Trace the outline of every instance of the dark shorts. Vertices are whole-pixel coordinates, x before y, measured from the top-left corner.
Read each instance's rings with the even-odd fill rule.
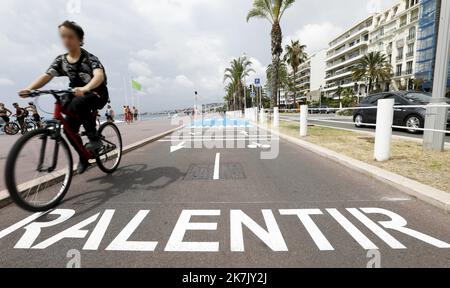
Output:
[[[34,114],[33,116],[33,120],[36,122],[40,122],[41,120],[41,118],[39,114]]]
[[[10,118],[7,116],[1,116],[2,120],[6,123],[5,124],[10,122]]]

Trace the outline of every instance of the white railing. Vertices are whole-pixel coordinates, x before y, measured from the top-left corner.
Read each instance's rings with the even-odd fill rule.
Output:
[[[359,122],[361,123],[356,123],[354,118],[352,122],[326,119],[313,119],[314,122],[332,123],[350,125],[376,127],[374,158],[378,161],[385,161],[390,160],[392,135],[393,129],[399,129],[414,132],[422,131],[423,132],[427,131],[446,134],[450,134],[450,131],[444,130],[393,125],[394,119],[395,109],[401,109],[422,108],[426,109],[435,108],[446,108],[450,109],[450,105],[444,104],[414,105],[400,105],[396,106],[393,99],[386,99],[378,101],[378,106],[362,107],[334,108],[309,108],[305,105],[300,108],[300,136],[302,137],[306,136],[305,130],[308,125],[310,112],[324,111],[328,112],[330,111],[343,112],[347,110],[364,110],[377,109],[377,119],[376,124]],[[298,109],[293,109],[289,111],[298,111]]]

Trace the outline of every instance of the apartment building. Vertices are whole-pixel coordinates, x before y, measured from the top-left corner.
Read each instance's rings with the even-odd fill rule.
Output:
[[[326,66],[325,63],[327,50],[323,48],[323,50],[313,53],[309,56],[305,63],[301,64],[296,74],[296,79],[295,83],[297,91],[297,102],[314,101],[319,100],[321,90],[325,84],[325,70]],[[294,93],[290,91],[283,90],[281,94],[280,101],[281,105],[292,105]],[[293,77],[292,72],[290,77]]]
[[[368,53],[379,51],[386,55],[393,68],[393,80],[386,83],[377,83],[376,90],[396,90],[413,88],[417,54],[417,35],[420,13],[419,0],[402,0],[390,8],[378,13],[369,16],[330,42],[326,62],[326,83],[323,94],[328,97],[337,97],[336,93],[339,88],[353,88],[361,97],[366,95],[368,86],[365,81],[355,82],[352,78],[353,69],[356,63]]]
[[[326,71],[325,85],[323,89],[323,92],[326,97],[335,97],[339,88],[348,88],[357,86],[360,91],[365,90],[365,82],[355,83],[352,78],[352,73],[354,66],[368,51],[370,42],[370,33],[373,28],[374,22],[374,16],[372,15],[361,21],[334,39],[329,43],[329,47],[326,54],[326,64],[325,73]]]
[[[392,81],[384,83],[378,83],[377,90],[385,91],[394,90],[406,90],[414,88],[414,78],[416,63],[417,34],[418,28],[420,9],[419,0],[403,0],[397,4],[382,12],[374,16],[374,24],[369,34],[370,42],[368,52],[380,52],[386,55],[393,68],[393,77]]]

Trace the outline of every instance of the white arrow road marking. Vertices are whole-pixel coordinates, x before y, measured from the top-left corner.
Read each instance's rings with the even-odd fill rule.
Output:
[[[246,136],[247,136],[250,134],[246,131],[241,131],[241,135],[242,134]]]
[[[183,149],[185,144],[187,143],[185,142],[181,142],[181,143],[175,146],[171,146],[170,151],[172,153],[177,151]]]
[[[271,145],[266,145],[254,142],[252,144],[247,146],[248,148],[253,149],[267,149],[271,148]]]
[[[216,156],[215,160],[214,173],[213,180],[219,180],[220,178],[220,153],[217,153]]]

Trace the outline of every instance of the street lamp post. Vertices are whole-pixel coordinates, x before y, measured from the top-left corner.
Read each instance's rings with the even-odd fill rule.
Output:
[[[319,89],[319,94],[320,92],[319,99],[319,108],[322,108],[322,96],[323,86],[321,85]]]
[[[446,103],[445,96],[447,87],[448,69],[450,54],[450,1],[441,1],[441,6],[438,37],[437,42],[434,74],[433,87],[433,95],[430,105],[445,105]],[[444,107],[428,107],[427,112],[425,126],[426,129],[439,130],[445,130],[446,128],[448,108]],[[425,131],[424,136],[424,149],[440,152],[444,151],[445,137],[444,133],[429,131]]]
[[[194,115],[197,116],[197,112],[198,108],[197,110],[198,98],[198,93],[199,92],[195,91],[194,106]]]

